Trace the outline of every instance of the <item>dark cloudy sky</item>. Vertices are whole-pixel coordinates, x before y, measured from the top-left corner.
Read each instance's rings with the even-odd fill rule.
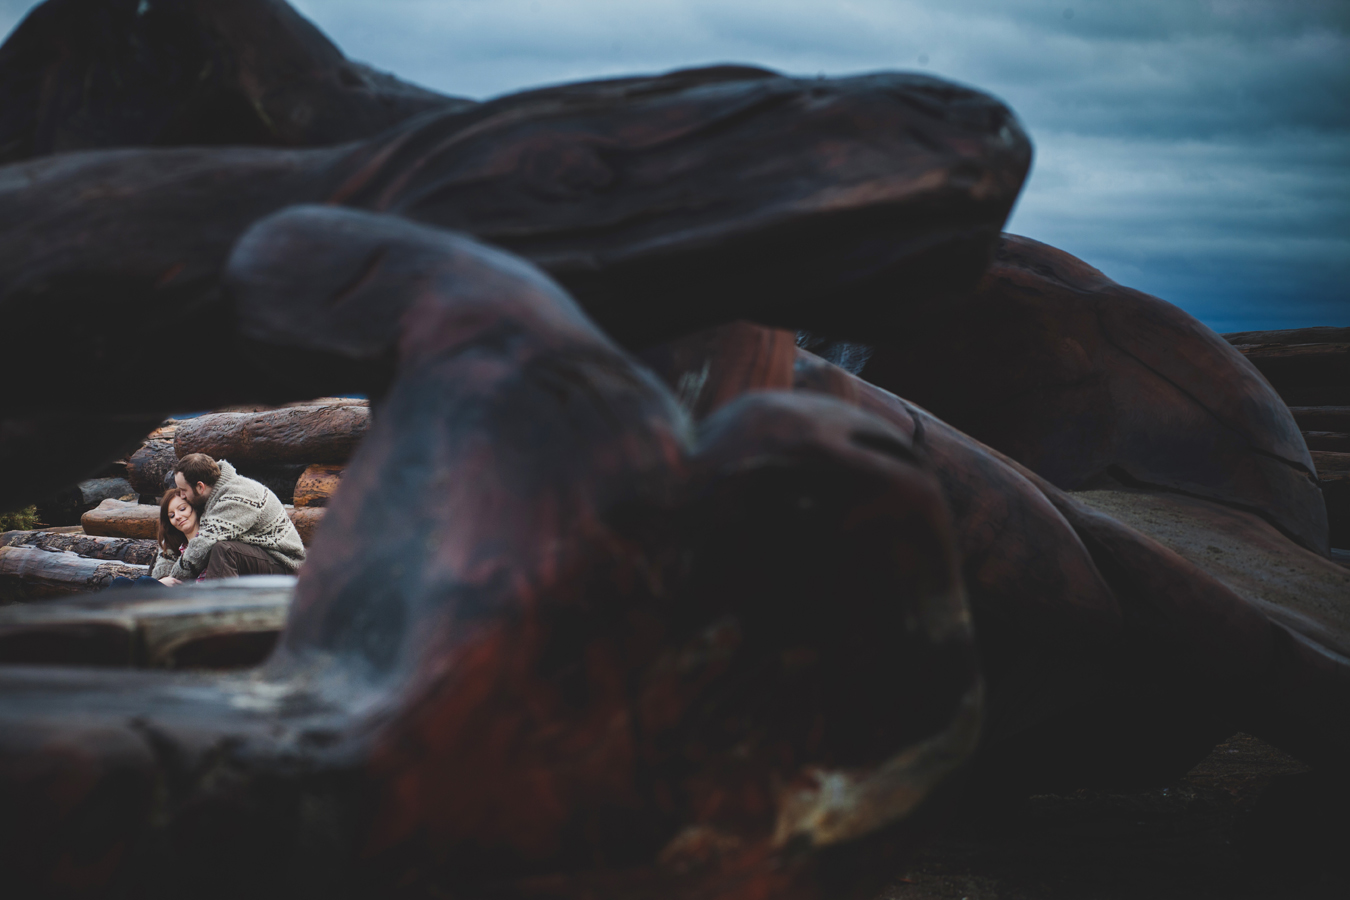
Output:
[[[1007,228],[1071,251],[1117,280],[1177,303],[1219,331],[1350,323],[1350,0],[1143,0],[1082,2],[1022,0],[361,0],[296,0],[295,4],[355,58],[442,91],[480,98],[544,83],[730,61],[758,64],[789,73],[839,75],[879,69],[918,70],[981,87],[1016,109],[1037,146],[1035,167]],[[0,30],[7,31],[32,4],[26,0],[0,0]]]

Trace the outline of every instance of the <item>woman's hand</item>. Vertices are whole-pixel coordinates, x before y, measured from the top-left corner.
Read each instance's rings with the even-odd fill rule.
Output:
[[[181,584],[182,582],[178,579],[171,576],[167,576],[159,579],[161,583],[167,586],[172,586]]]

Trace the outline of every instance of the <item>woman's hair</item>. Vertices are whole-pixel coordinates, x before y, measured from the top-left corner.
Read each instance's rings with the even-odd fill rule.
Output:
[[[164,494],[161,500],[157,540],[160,547],[165,551],[178,555],[187,542],[186,536],[170,523],[170,505],[173,499],[178,498],[188,502],[179,488],[170,488]]]

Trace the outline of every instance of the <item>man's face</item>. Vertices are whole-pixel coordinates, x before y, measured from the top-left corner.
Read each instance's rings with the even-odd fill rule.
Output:
[[[203,482],[199,482],[195,485],[189,485],[183,474],[178,471],[175,475],[175,484],[183,493],[188,502],[195,505],[204,502],[211,491]]]

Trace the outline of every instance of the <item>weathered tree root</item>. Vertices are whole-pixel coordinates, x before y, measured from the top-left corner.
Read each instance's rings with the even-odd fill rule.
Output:
[[[1338,566],[1300,546],[1255,513],[1166,491],[1098,490],[1071,494],[917,407],[808,352],[798,351],[794,364],[775,350],[783,341],[765,329],[741,323],[693,335],[643,355],[694,412],[706,415],[747,392],[778,388],[790,377],[799,391],[826,394],[887,419],[931,463],[950,507],[987,690],[985,723],[971,795],[1164,784],[1187,771],[1219,741],[1240,729],[1259,736],[1334,774],[1350,748],[1350,647],[1350,578]],[[1036,423],[1012,421],[1030,436]],[[1242,399],[1244,381],[1233,378],[1233,389]]]
[[[273,345],[360,369],[372,358],[395,363],[391,386],[324,522],[277,653],[258,676],[226,678],[13,667],[0,670],[0,847],[9,884],[25,890],[144,896],[368,896],[431,888],[462,897],[799,898],[862,896],[876,889],[977,738],[980,690],[945,504],[902,430],[830,399],[783,394],[744,398],[705,421],[696,439],[669,393],[598,332],[563,293],[522,262],[460,238],[380,217],[309,208],[260,223],[231,264],[245,325],[267,312]],[[325,259],[359,258],[376,246],[387,255],[381,274],[334,313],[337,326],[314,329]],[[318,256],[290,268],[246,251],[303,239]],[[289,282],[298,298],[289,321],[246,286]]]
[[[1199,500],[1172,514],[1180,540],[1161,532],[1145,504],[1173,506],[1188,499],[1164,492],[1068,492],[912,405],[821,360],[808,359],[798,368],[801,389],[826,392],[916,431],[915,446],[929,457],[953,512],[989,698],[988,718],[979,764],[984,784],[1011,783],[1042,790],[1163,783],[1184,773],[1225,736],[1242,729],[1330,771],[1340,771],[1350,746],[1350,623],[1344,606],[1349,581],[1337,566],[1297,545],[1255,514]],[[1259,554],[1286,579],[1216,566],[1205,534],[1222,535],[1234,557]],[[1072,528],[1066,536],[1049,524],[1053,519]]]

